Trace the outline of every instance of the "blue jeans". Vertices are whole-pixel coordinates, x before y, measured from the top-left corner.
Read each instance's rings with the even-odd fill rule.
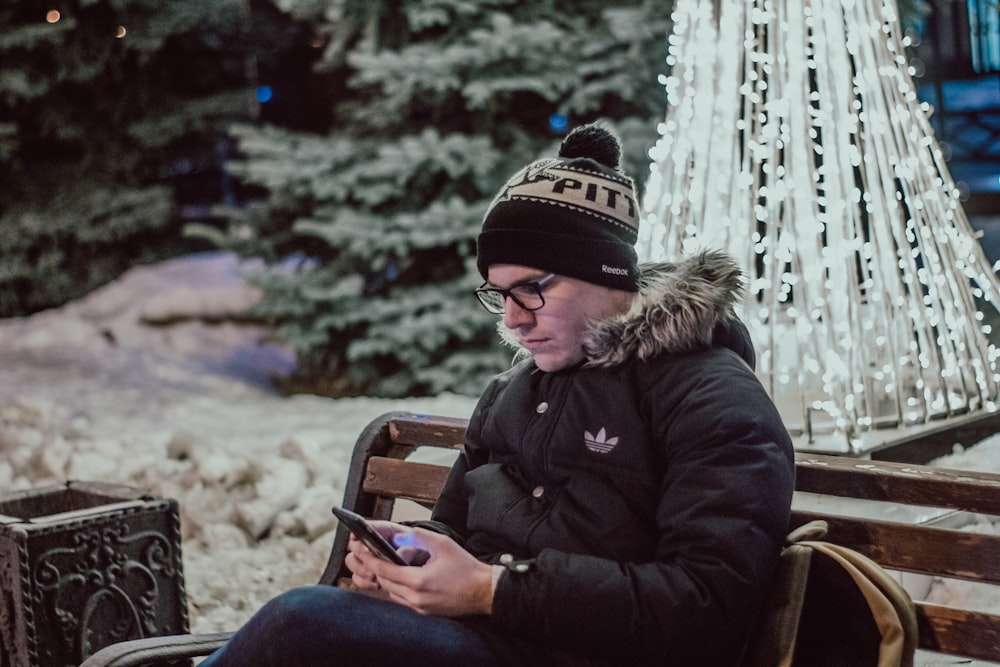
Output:
[[[424,665],[498,667],[501,661],[474,630],[453,619],[422,615],[404,606],[326,585],[315,585],[290,590],[265,604],[225,645],[201,663],[201,667],[310,666],[333,667],[339,665],[384,667]]]

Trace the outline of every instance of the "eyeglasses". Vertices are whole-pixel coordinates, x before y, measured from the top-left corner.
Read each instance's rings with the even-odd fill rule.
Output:
[[[530,311],[536,311],[543,307],[545,303],[542,293],[550,281],[555,278],[557,274],[550,274],[537,280],[518,284],[508,289],[486,287],[487,282],[473,292],[486,310],[495,314],[503,314],[505,301],[508,297],[521,308]]]

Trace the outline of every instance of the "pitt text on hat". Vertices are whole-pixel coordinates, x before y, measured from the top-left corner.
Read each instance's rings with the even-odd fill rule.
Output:
[[[496,200],[525,199],[548,202],[589,212],[612,222],[633,229],[638,229],[637,207],[630,184],[617,182],[603,175],[563,165],[550,163],[523,170],[521,179],[514,179]]]

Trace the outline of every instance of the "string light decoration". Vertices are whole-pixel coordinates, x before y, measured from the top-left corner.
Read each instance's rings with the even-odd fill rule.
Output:
[[[858,453],[875,429],[908,427],[982,410],[995,410],[998,387],[997,355],[981,308],[996,308],[1000,285],[967,219],[926,115],[930,108],[917,99],[894,0],[676,0],[668,46],[667,113],[654,148],[644,202],[640,256],[651,261],[714,248],[733,254],[748,271],[748,296],[743,314],[758,350],[758,372],[777,403],[791,432],[813,446],[820,437]]]

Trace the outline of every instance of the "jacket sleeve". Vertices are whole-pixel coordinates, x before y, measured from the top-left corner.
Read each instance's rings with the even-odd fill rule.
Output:
[[[447,535],[460,544],[464,546],[467,535],[468,498],[464,486],[465,475],[471,470],[489,461],[489,451],[481,445],[479,438],[484,417],[503,388],[509,381],[510,371],[494,378],[483,392],[470,418],[462,451],[451,468],[449,475],[435,504],[430,521],[405,522],[409,525],[420,527]]]
[[[749,368],[726,359],[664,377],[645,395],[643,409],[654,445],[663,451],[664,473],[656,519],[659,536],[653,562],[623,562],[548,549],[501,577],[495,596],[491,624],[497,631],[621,664],[625,662],[707,666],[736,664],[738,653],[770,581],[787,528],[794,477],[794,463],[790,439],[771,400]]]

